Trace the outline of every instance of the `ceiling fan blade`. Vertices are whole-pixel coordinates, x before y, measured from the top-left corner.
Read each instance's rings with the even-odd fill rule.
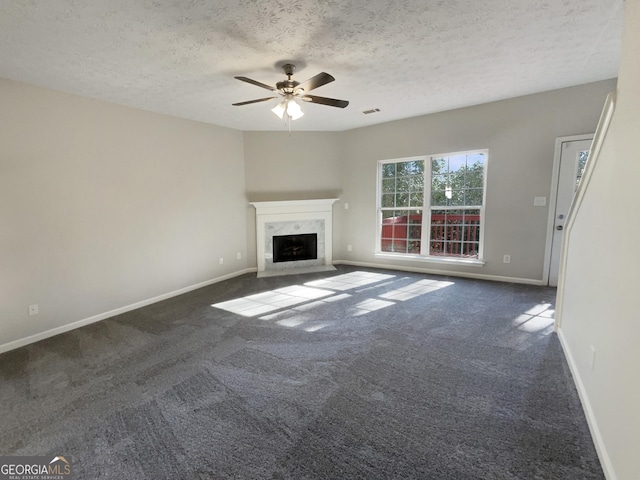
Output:
[[[262,102],[277,98],[278,97],[268,97],[264,98],[253,100],[242,102],[231,104],[234,106],[239,106],[251,104],[255,103]]]
[[[246,77],[241,76],[237,76],[233,78],[235,78],[241,81],[249,83],[257,86],[263,88],[273,91],[277,91],[277,89],[276,88],[257,81],[251,79]]]
[[[316,96],[310,95],[305,95],[301,97],[303,101],[325,105],[332,106],[340,108],[345,108],[349,103],[348,101]]]
[[[324,72],[321,72],[315,76],[303,82],[296,87],[296,90],[301,89],[305,90],[303,92],[308,92],[314,89],[334,81],[336,79],[329,74]]]

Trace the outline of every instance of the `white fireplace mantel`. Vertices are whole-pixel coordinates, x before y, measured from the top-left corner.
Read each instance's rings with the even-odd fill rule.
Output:
[[[332,218],[333,204],[339,199],[335,198],[323,199],[257,202],[250,203],[256,210],[256,239],[258,275],[267,271],[280,270],[283,274],[287,270],[299,270],[298,262],[286,262],[278,268],[273,264],[271,248],[272,240],[268,231],[272,230],[274,225],[289,227],[297,233],[318,233],[319,256],[316,265],[332,266]]]

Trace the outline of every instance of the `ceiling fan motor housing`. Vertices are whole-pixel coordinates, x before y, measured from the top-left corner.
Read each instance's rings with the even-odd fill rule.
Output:
[[[296,81],[290,80],[284,80],[286,81],[277,82],[276,87],[279,90],[285,93],[293,93],[294,90],[300,83]]]

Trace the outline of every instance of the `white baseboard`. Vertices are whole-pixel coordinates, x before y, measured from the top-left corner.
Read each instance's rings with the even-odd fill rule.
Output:
[[[127,312],[167,299],[201,288],[232,278],[248,273],[256,272],[258,268],[249,268],[213,279],[186,287],[129,305],[83,319],[26,337],[0,345],[0,354],[60,334]]]
[[[601,434],[583,382],[572,354],[569,346],[563,334],[562,328],[558,328],[557,333],[558,337],[568,363],[587,421],[592,438],[602,467],[607,480],[618,480],[616,475]]]
[[[360,262],[356,262],[344,260],[334,260],[333,265],[340,264],[361,267],[385,269],[412,272],[469,278],[476,279],[514,283],[540,286],[544,285],[542,280],[490,275],[477,273],[455,272],[435,269],[395,265],[383,264]]]

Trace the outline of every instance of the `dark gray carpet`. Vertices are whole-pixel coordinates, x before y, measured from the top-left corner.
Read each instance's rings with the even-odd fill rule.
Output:
[[[254,274],[242,276],[7,353],[0,356],[0,455],[62,455],[72,458],[79,479],[604,479],[565,359],[552,328],[553,289],[342,266],[336,272],[256,279]]]

